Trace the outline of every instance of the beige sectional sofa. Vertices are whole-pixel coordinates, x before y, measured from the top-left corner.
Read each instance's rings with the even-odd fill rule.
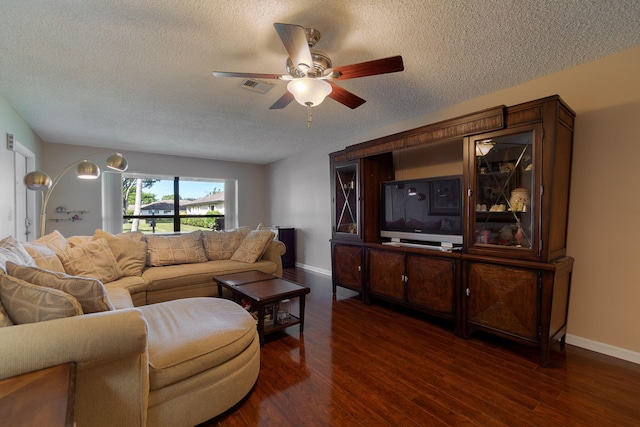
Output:
[[[237,403],[250,391],[258,376],[260,347],[253,317],[238,305],[228,300],[218,298],[213,275],[255,269],[282,276],[281,257],[286,248],[264,230],[249,230],[245,228],[221,233],[209,232],[170,236],[111,235],[98,229],[93,236],[64,238],[56,232],[28,244],[19,244],[9,237],[0,241],[0,261],[7,272],[0,275],[0,379],[72,361],[77,363],[75,418],[78,425],[107,426],[192,426],[217,416]]]

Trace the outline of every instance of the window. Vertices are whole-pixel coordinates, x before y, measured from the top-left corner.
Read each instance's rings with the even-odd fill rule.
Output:
[[[136,174],[122,174],[123,231],[140,231],[144,233],[155,233],[186,232],[197,230],[221,230],[225,228],[225,185],[228,181],[195,178],[156,176],[151,176]]]

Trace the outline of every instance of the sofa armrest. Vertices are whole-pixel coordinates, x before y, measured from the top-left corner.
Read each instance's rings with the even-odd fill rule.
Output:
[[[281,257],[285,254],[286,250],[284,243],[278,240],[272,240],[269,244],[265,252],[262,257],[262,259],[276,263],[277,268],[274,274],[279,277],[282,277],[282,261]]]
[[[5,378],[69,362],[77,362],[75,413],[77,425],[101,426],[106,425],[144,425],[146,421],[146,409],[148,401],[148,381],[147,326],[139,309],[123,309],[34,323],[0,328],[0,380]]]
[[[79,366],[115,360],[144,352],[146,345],[146,325],[139,310],[127,309],[90,314],[29,324],[17,325],[0,328],[0,379],[73,361],[77,362]]]

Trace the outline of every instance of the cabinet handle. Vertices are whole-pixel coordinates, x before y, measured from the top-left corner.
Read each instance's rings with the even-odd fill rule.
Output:
[[[361,267],[359,264],[358,269],[358,271],[361,272]]]
[[[470,289],[468,288],[467,287],[465,291],[466,295],[466,296],[470,296]]]

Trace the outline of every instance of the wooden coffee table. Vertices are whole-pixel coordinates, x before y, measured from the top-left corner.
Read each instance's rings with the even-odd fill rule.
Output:
[[[213,278],[218,284],[218,293],[221,298],[223,287],[231,291],[236,302],[246,299],[252,303],[257,309],[257,327],[261,346],[264,345],[264,336],[268,334],[299,324],[299,332],[303,333],[304,325],[305,295],[311,292],[309,288],[298,284],[291,281],[258,271],[248,271],[217,276]],[[299,312],[297,317],[289,312],[286,321],[278,321],[277,314],[272,311],[270,321],[265,322],[266,306],[274,307],[284,300],[299,298]]]

